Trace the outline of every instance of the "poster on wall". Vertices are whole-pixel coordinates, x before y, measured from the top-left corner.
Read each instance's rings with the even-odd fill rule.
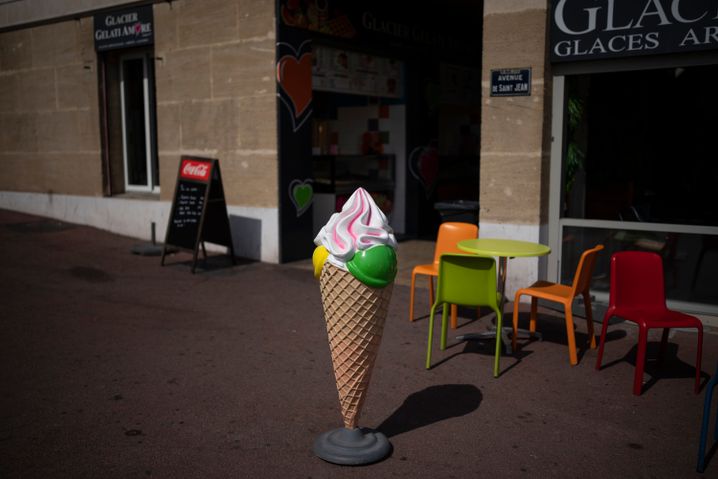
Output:
[[[313,176],[311,143],[312,139],[311,119],[313,115],[312,86],[312,42],[305,30],[283,27],[281,22],[277,32],[277,80],[278,136],[279,140],[278,149],[279,162],[278,166],[279,186],[279,258],[280,262],[295,261],[311,257],[314,248],[313,239],[313,192],[311,180]]]
[[[313,49],[312,80],[312,89],[319,91],[325,91],[392,98],[402,98],[402,62],[392,59],[343,49],[339,49],[316,45]]]
[[[350,18],[340,9],[330,6],[329,0],[283,0],[279,8],[281,23],[286,26],[303,29],[341,38],[354,38],[357,32]]]

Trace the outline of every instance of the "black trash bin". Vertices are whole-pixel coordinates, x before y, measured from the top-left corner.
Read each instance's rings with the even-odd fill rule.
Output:
[[[441,222],[463,222],[475,224],[478,224],[479,216],[479,201],[461,200],[438,202],[434,204],[434,208],[438,211],[441,218]]]

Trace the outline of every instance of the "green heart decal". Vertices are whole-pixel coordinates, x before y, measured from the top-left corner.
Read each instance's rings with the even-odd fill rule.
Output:
[[[308,179],[303,181],[295,179],[289,184],[289,196],[297,211],[297,217],[298,217],[308,210],[312,203],[313,197],[313,188],[311,184],[312,180]]]

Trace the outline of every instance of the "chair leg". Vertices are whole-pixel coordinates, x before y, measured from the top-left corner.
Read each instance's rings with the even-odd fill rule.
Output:
[[[452,329],[456,329],[458,324],[458,307],[456,304],[452,304],[451,307],[451,327]]]
[[[695,384],[694,391],[697,395],[699,393],[700,385],[701,363],[702,354],[703,334],[703,330],[702,325],[699,325],[698,330],[697,356],[696,359],[696,379]],[[718,418],[716,421],[716,431],[715,435],[718,439]]]
[[[589,292],[583,295],[587,321],[587,330],[588,330],[590,349],[596,349],[596,344],[594,328],[592,312],[592,305]]]
[[[705,467],[706,445],[708,438],[708,425],[710,421],[711,409],[711,403],[713,399],[713,387],[706,392],[706,398],[703,404],[703,419],[701,422],[701,438],[698,444],[698,465],[695,470],[702,474]]]
[[[602,357],[603,355],[608,324],[610,319],[613,315],[613,311],[610,309],[606,311],[603,319],[601,336],[599,342],[599,346],[597,355],[597,359],[595,367],[596,370],[600,370],[601,366]]]
[[[444,303],[442,310],[441,336],[440,343],[440,350],[446,350],[447,333],[448,325],[447,318],[450,307],[449,303]]]
[[[573,320],[572,313],[572,306],[570,302],[564,303],[565,313],[565,317],[569,354],[570,364],[573,366],[577,364],[577,356],[575,338],[575,333]]]
[[[703,417],[702,417],[700,438],[698,454],[698,460],[696,469],[698,473],[704,473],[705,457],[705,451],[710,420],[711,409],[713,392],[714,388],[710,387],[706,392],[704,403]],[[718,433],[718,419],[716,422],[716,433]],[[714,386],[710,384],[708,386]]]
[[[433,337],[434,321],[434,317],[437,304],[433,304],[433,305],[430,311],[429,322],[428,341],[426,363],[426,369],[429,369],[431,364],[431,356]]]
[[[536,332],[537,310],[538,302],[538,298],[534,297],[531,297],[531,305],[529,325],[529,332],[532,334]]]
[[[414,301],[415,285],[416,275],[413,271],[411,276],[410,293],[409,316],[409,321],[414,321]]]
[[[501,351],[502,343],[502,333],[501,335],[502,327],[502,313],[497,307],[496,314],[497,321],[496,326],[497,328],[495,352],[494,371],[494,376],[496,379],[499,375],[499,368]]]
[[[521,291],[517,291],[514,301],[512,322],[513,326],[512,341],[512,350],[515,354],[517,351],[517,346],[518,324],[518,319],[519,307],[521,295]]]
[[[642,389],[644,368],[645,364],[647,344],[647,329],[644,325],[639,325],[639,331],[638,344],[636,356],[636,365],[634,377],[633,392],[634,395],[641,395]]]
[[[658,362],[659,364],[663,363],[665,353],[667,346],[667,342],[669,335],[670,328],[664,328],[663,331],[659,350],[658,357]]]
[[[434,298],[434,293],[433,276],[428,276],[429,286],[430,300],[430,304],[434,304],[435,299]]]

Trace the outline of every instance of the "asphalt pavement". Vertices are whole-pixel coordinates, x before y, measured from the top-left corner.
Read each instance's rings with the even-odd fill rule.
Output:
[[[454,335],[486,330],[492,317],[475,318],[473,311],[462,310],[459,331],[452,331],[447,351],[434,350],[434,367],[425,370],[428,294],[418,294],[416,310],[427,312],[413,323],[407,319],[409,291],[402,280],[395,286],[380,352],[359,424],[384,432],[394,447],[390,457],[371,466],[351,467],[328,464],[312,454],[312,443],[319,434],[342,425],[323,317],[318,283],[306,268],[245,261],[232,265],[225,255],[213,254],[191,275],[189,254],[172,254],[163,268],[158,257],[131,254],[137,240],[90,228],[1,210],[0,214],[0,478],[390,478],[558,477],[605,478],[669,478],[718,477],[718,460],[711,460],[702,476],[695,473],[704,392],[693,394],[695,333],[672,331],[664,364],[648,361],[643,396],[631,395],[637,329],[623,322],[611,326],[602,371],[595,371],[596,350],[587,349],[585,320],[576,318],[579,365],[570,367],[562,315],[543,309],[538,321],[544,341],[528,341],[516,355],[502,357],[500,378],[492,378],[493,344],[456,342]],[[718,335],[711,333],[704,338],[703,383],[715,372],[718,355]],[[650,338],[649,357],[656,357],[658,333]]]

